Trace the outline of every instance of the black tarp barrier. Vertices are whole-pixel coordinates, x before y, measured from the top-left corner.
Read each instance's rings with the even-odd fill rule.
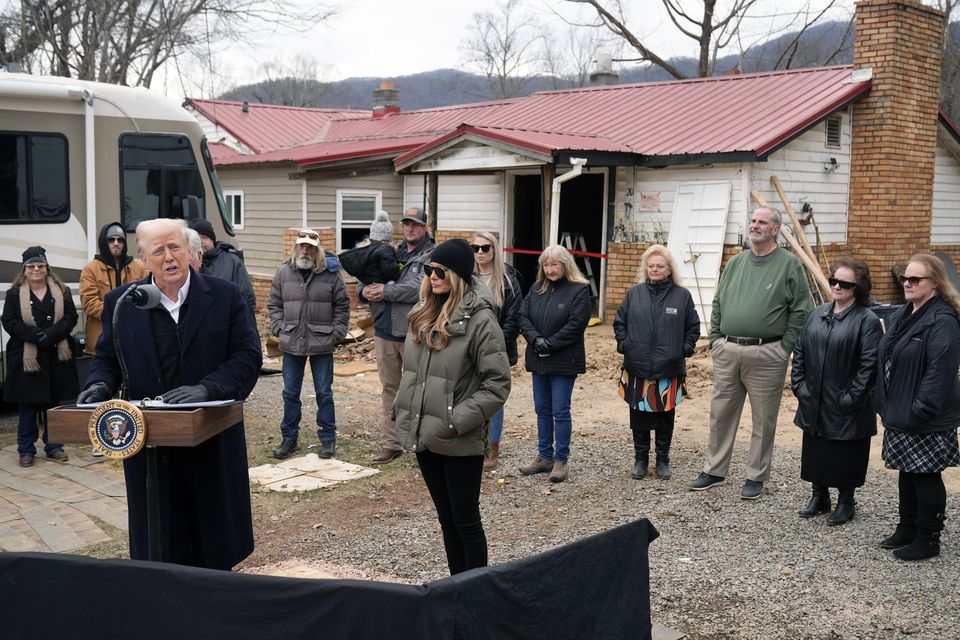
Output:
[[[457,575],[420,586],[353,580],[315,580],[252,575],[130,560],[99,560],[81,556],[35,553],[0,553],[0,637],[13,639],[184,640],[195,638],[241,640],[359,639],[374,638],[432,640],[528,639],[651,638],[648,544],[660,534],[645,518],[530,557]]]

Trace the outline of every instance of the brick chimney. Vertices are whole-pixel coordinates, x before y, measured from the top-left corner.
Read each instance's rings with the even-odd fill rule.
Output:
[[[944,14],[913,0],[861,0],[856,4],[855,25],[854,69],[872,68],[873,76],[871,91],[853,105],[848,230],[848,247],[853,254],[864,259],[871,268],[875,297],[886,302],[902,300],[902,290],[891,275],[891,267],[904,265],[913,253],[930,251],[933,188],[939,105],[939,88]]]
[[[400,112],[400,95],[393,83],[387,82],[382,82],[379,88],[373,91],[373,119],[379,119],[388,115]]]

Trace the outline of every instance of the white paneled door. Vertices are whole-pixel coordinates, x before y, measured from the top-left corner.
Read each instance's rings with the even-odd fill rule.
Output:
[[[701,335],[707,335],[714,294],[718,283],[723,250],[723,242],[730,203],[731,183],[727,181],[681,183],[678,187],[670,227],[668,247],[678,265],[684,284],[690,291],[701,319]]]

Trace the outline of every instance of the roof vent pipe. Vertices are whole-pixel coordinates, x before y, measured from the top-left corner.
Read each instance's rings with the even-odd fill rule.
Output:
[[[246,114],[247,113],[249,113],[249,102],[245,100],[242,104],[242,112]]]
[[[373,95],[373,119],[379,119],[388,115],[400,112],[400,94],[392,82],[382,82],[378,89],[374,90]]]
[[[608,53],[600,53],[596,61],[596,69],[589,75],[589,86],[603,86],[614,85],[619,82],[619,75],[613,71],[612,55]]]

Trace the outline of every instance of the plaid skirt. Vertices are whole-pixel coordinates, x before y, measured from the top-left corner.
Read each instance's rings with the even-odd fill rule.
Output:
[[[938,473],[949,467],[960,466],[960,449],[956,430],[921,434],[907,433],[886,428],[883,435],[882,456],[887,468],[913,473]]]

